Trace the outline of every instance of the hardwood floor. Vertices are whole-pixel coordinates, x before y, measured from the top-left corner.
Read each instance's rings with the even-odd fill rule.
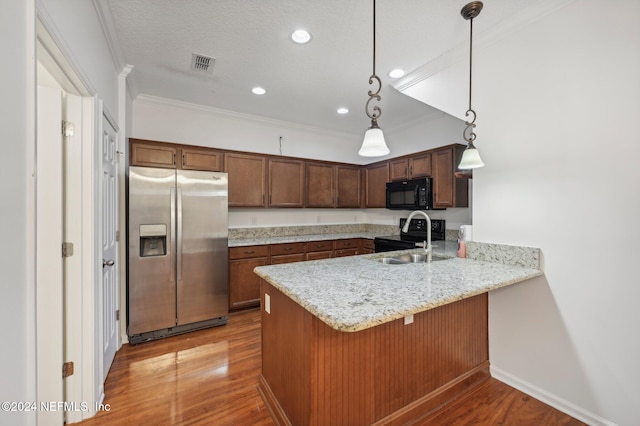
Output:
[[[83,426],[116,425],[213,425],[218,426],[273,425],[270,415],[257,391],[257,386],[261,368],[260,311],[256,309],[230,315],[228,325],[199,331],[134,346],[124,345],[116,355],[114,363],[105,383],[105,402],[111,410],[100,412],[93,418],[77,424]],[[494,379],[490,379],[467,395],[414,424],[419,425],[584,425],[578,421]]]

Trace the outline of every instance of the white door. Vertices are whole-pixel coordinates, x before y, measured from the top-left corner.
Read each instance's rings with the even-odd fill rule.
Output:
[[[116,147],[117,136],[115,129],[103,115],[102,134],[102,246],[103,271],[102,278],[102,325],[103,377],[105,381],[117,349],[119,324],[117,315],[119,296],[118,270],[119,266],[116,262],[118,257],[117,218],[118,207],[117,168],[116,164],[117,160]]]
[[[55,88],[37,86],[37,138],[36,147],[37,155],[36,178],[36,288],[37,400],[41,402],[52,401],[63,401],[63,381],[62,377],[63,351],[63,269],[62,249],[63,227],[63,160],[63,139],[61,130],[62,114],[62,90]],[[64,424],[63,411],[38,409],[37,414],[37,424],[60,425]]]

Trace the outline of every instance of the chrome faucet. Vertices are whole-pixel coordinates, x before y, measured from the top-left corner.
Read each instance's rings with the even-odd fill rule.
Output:
[[[427,242],[423,245],[427,256],[427,262],[430,263],[432,262],[432,255],[431,232],[431,220],[425,212],[420,210],[415,211],[411,212],[404,225],[401,232],[407,233],[409,228],[411,219],[417,215],[422,214],[426,218],[427,224]],[[415,244],[418,245],[419,243]]]

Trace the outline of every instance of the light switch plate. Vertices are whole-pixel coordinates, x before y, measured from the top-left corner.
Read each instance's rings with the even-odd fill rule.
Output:
[[[404,317],[404,325],[408,325],[413,323],[414,319],[413,313]]]
[[[270,295],[266,293],[265,294],[265,312],[269,314],[270,314]]]

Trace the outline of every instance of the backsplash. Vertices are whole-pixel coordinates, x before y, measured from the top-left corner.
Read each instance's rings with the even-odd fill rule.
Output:
[[[515,246],[471,241],[466,241],[466,248],[467,258],[475,260],[519,266],[543,270],[540,259],[541,255],[539,248]]]
[[[315,225],[293,226],[271,227],[229,228],[229,239],[267,238],[293,236],[331,234],[345,234],[370,232],[379,234],[394,235],[399,234],[399,227],[395,225],[359,224],[336,224],[334,225]]]

